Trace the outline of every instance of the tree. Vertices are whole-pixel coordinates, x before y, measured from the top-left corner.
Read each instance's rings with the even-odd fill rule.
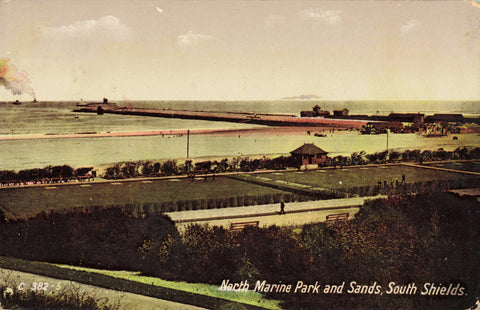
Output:
[[[177,166],[176,161],[172,160],[167,160],[169,161],[164,162],[161,170],[167,175],[172,175],[177,173]]]
[[[151,176],[153,174],[154,170],[153,164],[149,161],[144,161],[141,168],[141,174],[145,176]]]
[[[192,160],[185,160],[184,167],[185,167],[184,169],[186,173],[190,172],[191,171],[193,167],[192,162]]]

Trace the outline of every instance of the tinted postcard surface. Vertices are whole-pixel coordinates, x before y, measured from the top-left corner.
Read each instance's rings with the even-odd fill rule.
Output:
[[[479,301],[480,180],[480,1],[458,1],[56,1],[0,0],[0,307],[6,308],[149,309],[161,308],[258,309],[472,308]]]

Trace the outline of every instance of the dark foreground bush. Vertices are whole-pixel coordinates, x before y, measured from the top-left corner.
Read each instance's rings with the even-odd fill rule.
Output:
[[[133,212],[128,207],[124,210],[114,207],[109,208],[94,208],[64,213],[42,213],[32,218],[7,222],[0,225],[0,255],[10,256],[27,259],[100,268],[137,269],[144,250],[149,248],[154,241],[162,241],[170,235],[174,236],[178,234],[173,222],[168,218],[162,215],[144,215]]]
[[[294,309],[466,309],[474,304],[480,293],[480,205],[477,200],[461,199],[451,194],[433,191],[414,195],[394,196],[390,198],[368,202],[351,221],[328,224],[322,223],[305,226],[299,233],[289,228],[272,226],[267,228],[249,227],[238,232],[218,227],[191,225],[182,236],[176,232],[174,225],[167,218],[101,210],[85,214],[73,213],[67,215],[47,214],[25,221],[0,223],[0,252],[13,256],[91,266],[140,270],[147,274],[175,280],[221,284],[223,280],[238,281],[249,281],[252,289],[257,281],[291,284],[295,288],[299,280],[310,285],[318,282],[324,290],[328,284],[343,285],[342,292],[333,294],[319,293],[315,294],[289,293],[267,293],[272,297],[283,300],[282,308]],[[443,296],[435,292],[422,295],[426,283],[438,287],[461,286],[463,294]],[[416,292],[409,295],[390,295],[386,293],[392,282],[402,285],[416,284]],[[351,288],[353,282],[366,287],[380,286],[379,294],[355,294]]]
[[[360,309],[465,309],[472,306],[480,293],[480,241],[480,205],[476,200],[460,199],[448,193],[434,192],[414,195],[398,196],[387,199],[368,202],[351,221],[334,225],[317,224],[304,227],[302,234],[303,244],[311,249],[316,268],[310,279],[319,283],[346,284],[342,294],[323,294],[315,296],[295,296],[286,300],[285,307],[290,308],[306,307],[316,304],[319,308]],[[356,294],[348,293],[352,280],[361,285],[381,285],[383,294]],[[391,282],[404,287],[413,283],[417,288],[414,294],[395,295],[386,293]],[[453,295],[443,296],[438,292],[445,286],[444,295],[451,283],[452,287],[464,287],[463,293],[457,292]],[[441,289],[423,294],[433,286]]]
[[[285,293],[267,293],[273,298],[283,300],[282,307],[289,309],[464,309],[474,304],[476,296],[480,295],[479,285],[480,259],[480,209],[478,201],[458,198],[448,193],[434,192],[414,195],[399,196],[370,202],[359,211],[354,220],[332,224],[321,223],[304,227],[300,234],[290,229],[272,226],[267,228],[249,227],[239,232],[227,230],[221,227],[191,226],[178,238],[172,238],[159,244],[157,248],[149,252],[142,268],[147,273],[174,280],[197,281],[220,284],[225,279],[232,281],[249,281],[252,289],[257,281],[290,284],[295,288],[299,280],[308,285],[318,282],[323,289],[319,294]],[[405,286],[414,283],[417,288],[414,294],[396,295],[386,293],[392,282]],[[456,295],[442,296],[434,292],[421,295],[427,288],[445,286],[444,294],[450,285],[463,287],[462,292]],[[355,294],[351,288],[353,282],[363,286],[380,286],[380,294]],[[328,284],[343,285],[342,293],[328,294],[323,292]]]

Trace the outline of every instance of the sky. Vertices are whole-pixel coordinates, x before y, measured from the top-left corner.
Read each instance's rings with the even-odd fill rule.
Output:
[[[480,4],[478,0],[452,1],[344,1],[251,0],[177,1],[143,0],[132,1],[112,0],[0,0],[0,101],[21,100],[100,100],[104,97],[115,100],[273,100],[310,94],[321,100],[480,100]]]

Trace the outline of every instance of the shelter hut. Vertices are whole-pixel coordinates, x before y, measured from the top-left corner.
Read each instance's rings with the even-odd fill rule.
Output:
[[[296,163],[298,163],[301,165],[309,165],[324,164],[327,158],[327,152],[318,147],[312,143],[305,143],[305,144],[294,150],[290,152],[292,157]]]

